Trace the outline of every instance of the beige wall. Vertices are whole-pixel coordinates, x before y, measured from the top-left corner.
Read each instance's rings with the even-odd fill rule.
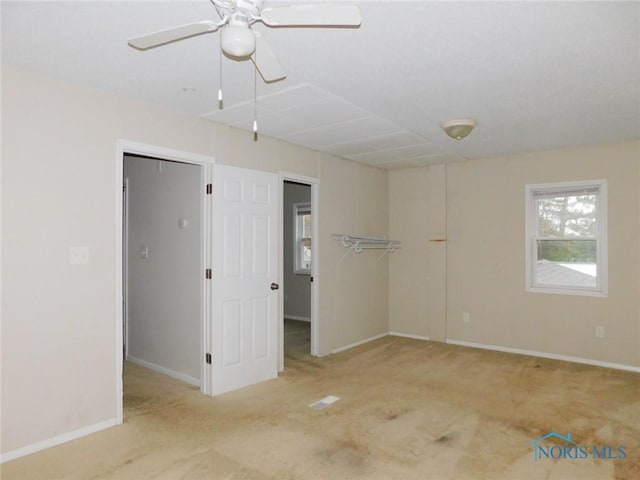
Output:
[[[446,188],[446,165],[435,165],[428,168],[415,168],[389,171],[389,212],[390,238],[401,241],[402,248],[390,255],[389,264],[390,277],[389,284],[389,330],[393,333],[440,341],[444,341],[446,334],[446,241]]]
[[[630,142],[448,164],[446,175],[446,331],[448,339],[555,354],[640,367],[640,308],[638,300],[640,261],[640,222],[639,197],[640,142]],[[529,293],[525,292],[524,203],[525,184],[597,179],[606,179],[608,184],[609,268],[609,296],[605,298]],[[391,202],[391,234],[404,241],[408,248],[390,262],[390,324],[393,330],[402,328],[404,333],[421,334],[430,328],[425,306],[414,306],[414,313],[407,306],[418,290],[424,294],[429,292],[428,276],[433,283],[438,276],[430,267],[426,273],[401,257],[409,253],[417,255],[417,261],[425,264],[425,251],[419,242],[429,231],[429,217],[418,213],[429,210],[429,198],[422,190],[424,183],[417,179],[430,177],[433,167],[427,167],[425,172],[391,172],[389,177]],[[595,339],[595,325],[605,326],[605,339]],[[470,313],[470,323],[462,322],[463,312]],[[418,200],[413,209],[406,211],[407,203]],[[406,319],[397,319],[396,315],[407,315]]]
[[[2,269],[2,453],[116,418],[116,327],[115,268],[116,195],[122,180],[116,178],[116,140],[122,138],[205,154],[212,152],[211,127],[207,122],[154,106],[123,99],[111,94],[80,88],[3,65],[2,72],[2,231],[3,264]],[[69,265],[69,249],[71,245],[89,246],[91,263],[79,266]]]
[[[391,239],[402,241],[402,248],[389,255],[389,331],[429,338],[429,310],[430,300],[429,295],[430,271],[429,267],[430,231],[430,209],[429,194],[430,170],[426,168],[409,168],[389,172],[389,235]]]
[[[215,155],[217,163],[244,168],[254,169],[276,173],[285,172],[316,178],[320,177],[320,153],[300,147],[265,136],[260,135],[258,141],[253,141],[253,133],[222,125],[206,122],[209,128],[215,128],[214,135],[211,136],[211,155]]]
[[[387,210],[386,172],[357,165],[265,137],[254,143],[251,134],[157,106],[74,85],[5,65],[2,69],[2,400],[2,454],[116,419],[116,247],[116,196],[122,179],[116,178],[116,143],[119,139],[216,157],[218,163],[275,172],[283,171],[321,178],[321,244],[330,255],[334,246],[329,240],[331,233],[344,229],[386,234]],[[334,268],[336,251],[321,262],[320,271],[328,272],[320,293],[329,297],[321,302],[321,353],[326,354],[332,349],[386,330],[387,260],[373,264],[371,259],[362,262],[346,261],[339,271]],[[70,245],[90,246],[90,264],[82,266],[70,266],[68,249]],[[359,285],[353,289],[339,277],[342,270]]]
[[[319,348],[321,356],[336,349],[388,331],[388,263],[386,255],[380,259],[381,252],[377,250],[365,251],[359,254],[351,253],[340,261],[347,251],[339,242],[332,238],[332,234],[373,235],[388,235],[388,196],[387,173],[379,169],[324,155],[321,162],[320,235],[319,239],[320,255],[320,327],[321,331]]]

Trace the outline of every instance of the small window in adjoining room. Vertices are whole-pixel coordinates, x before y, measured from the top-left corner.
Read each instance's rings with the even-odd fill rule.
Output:
[[[526,190],[526,286],[528,291],[546,293],[599,296],[607,296],[607,226],[606,221],[607,203],[606,180],[536,185],[527,185]]]
[[[295,228],[294,232],[295,236],[294,247],[295,251],[294,254],[295,260],[294,269],[296,274],[311,274],[311,248],[312,243],[311,222],[311,207],[310,203],[296,203],[294,206],[294,222]]]

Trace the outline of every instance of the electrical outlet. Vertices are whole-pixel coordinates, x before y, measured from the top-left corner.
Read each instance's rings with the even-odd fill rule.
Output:
[[[595,329],[595,337],[598,338],[604,338],[605,335],[603,326],[596,326]]]
[[[463,322],[466,323],[470,323],[470,316],[469,312],[463,312]]]

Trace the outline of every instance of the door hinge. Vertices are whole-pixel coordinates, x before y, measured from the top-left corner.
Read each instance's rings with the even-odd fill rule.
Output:
[[[310,282],[313,282],[314,281],[314,277],[312,275],[310,278]]]
[[[212,364],[212,355],[210,353],[206,353],[205,358],[206,363],[210,365]]]
[[[212,277],[212,270],[211,268],[207,268],[205,272],[205,275],[206,279],[211,279]]]
[[[208,195],[212,194],[213,186],[212,188],[212,183],[208,183],[206,186],[206,194]]]

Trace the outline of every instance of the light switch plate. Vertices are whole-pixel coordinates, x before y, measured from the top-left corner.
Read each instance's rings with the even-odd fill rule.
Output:
[[[88,264],[89,262],[89,246],[70,246],[69,249],[69,263],[73,265]]]

